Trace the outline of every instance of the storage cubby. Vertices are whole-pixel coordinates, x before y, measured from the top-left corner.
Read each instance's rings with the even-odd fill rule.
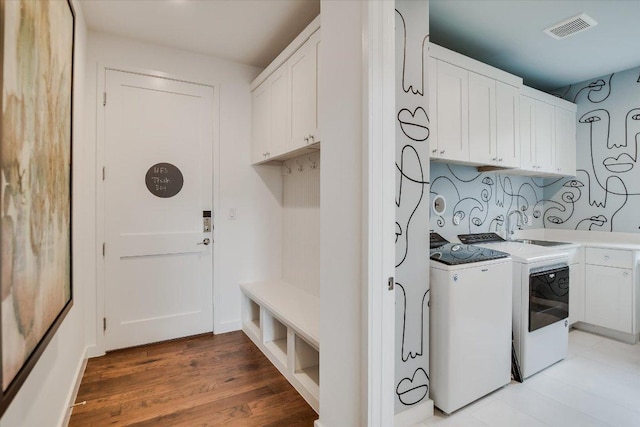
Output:
[[[244,303],[244,310],[243,323],[246,328],[257,337],[261,337],[260,332],[261,327],[260,314],[261,309],[259,305],[248,297],[243,295]]]
[[[295,336],[294,353],[294,374],[297,379],[316,396],[319,394],[319,351],[297,335]]]
[[[319,408],[319,298],[288,283],[280,280],[240,284],[243,296],[243,329],[246,334],[302,396],[317,413]]]
[[[275,358],[281,362],[285,367],[287,364],[287,329],[286,325],[279,321],[279,320],[266,310],[264,310],[263,323],[263,341],[266,347],[271,351]]]

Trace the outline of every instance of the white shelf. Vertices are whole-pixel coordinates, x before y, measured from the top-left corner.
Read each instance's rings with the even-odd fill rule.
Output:
[[[240,285],[243,295],[243,312],[245,316],[243,323],[243,329],[247,335],[294,387],[317,413],[319,409],[319,341],[318,337],[319,325],[319,298],[281,281],[270,281]],[[256,312],[260,314],[256,322]]]

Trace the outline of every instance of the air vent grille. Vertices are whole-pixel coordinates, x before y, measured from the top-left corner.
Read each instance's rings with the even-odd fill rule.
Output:
[[[545,33],[556,39],[562,39],[576,34],[597,25],[596,21],[585,13],[584,13],[558,23],[544,30]]]

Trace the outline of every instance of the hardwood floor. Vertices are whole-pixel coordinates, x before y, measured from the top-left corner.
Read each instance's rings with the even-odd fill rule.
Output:
[[[130,426],[216,426],[220,425],[239,426],[311,426],[318,416],[280,373],[243,333],[239,331],[213,336],[209,334],[111,352],[102,357],[89,359],[76,401],[87,403],[74,407],[69,426],[102,426],[107,425]]]

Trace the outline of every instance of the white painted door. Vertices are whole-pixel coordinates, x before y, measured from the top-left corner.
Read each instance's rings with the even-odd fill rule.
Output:
[[[106,317],[105,348],[109,350],[213,331],[212,287],[212,232],[203,232],[203,211],[212,211],[212,168],[213,88],[205,86],[137,74],[108,70],[106,74],[105,139],[105,311]],[[176,194],[181,173],[183,184]],[[207,238],[211,244],[203,244]]]
[[[520,115],[520,98],[518,88],[500,82],[496,82],[496,142],[498,162],[499,166],[508,167],[520,167],[520,127],[519,123]]]
[[[556,171],[561,174],[575,176],[576,172],[576,140],[575,136],[576,128],[575,113],[555,106],[555,129]]]
[[[535,129],[535,108],[536,102],[534,99],[524,96],[520,96],[520,143],[521,169],[537,172],[536,146]]]
[[[554,119],[555,111],[553,106],[540,101],[535,101],[535,140],[536,162],[537,170],[542,172],[555,173],[555,130]]]
[[[270,96],[270,85],[265,81],[252,92],[252,163],[257,163],[265,161],[267,152],[271,142],[271,119]]]
[[[468,96],[469,110],[468,132],[469,138],[469,159],[479,163],[488,164],[497,164],[496,141],[496,91],[495,80],[469,71],[468,86],[469,84],[469,92]]]
[[[444,159],[469,161],[468,106],[468,71],[436,59],[437,68],[436,98],[437,141],[438,149],[437,157]]]
[[[290,112],[290,135],[289,149],[294,150],[319,141],[317,116],[317,85],[317,59],[318,45],[320,41],[320,34],[318,30],[288,61],[290,88],[289,92],[290,100],[289,104]]]
[[[612,267],[600,266],[587,264],[585,270],[586,280],[585,303],[585,322],[592,324],[627,333],[631,333],[633,329],[633,282],[631,270]]]

